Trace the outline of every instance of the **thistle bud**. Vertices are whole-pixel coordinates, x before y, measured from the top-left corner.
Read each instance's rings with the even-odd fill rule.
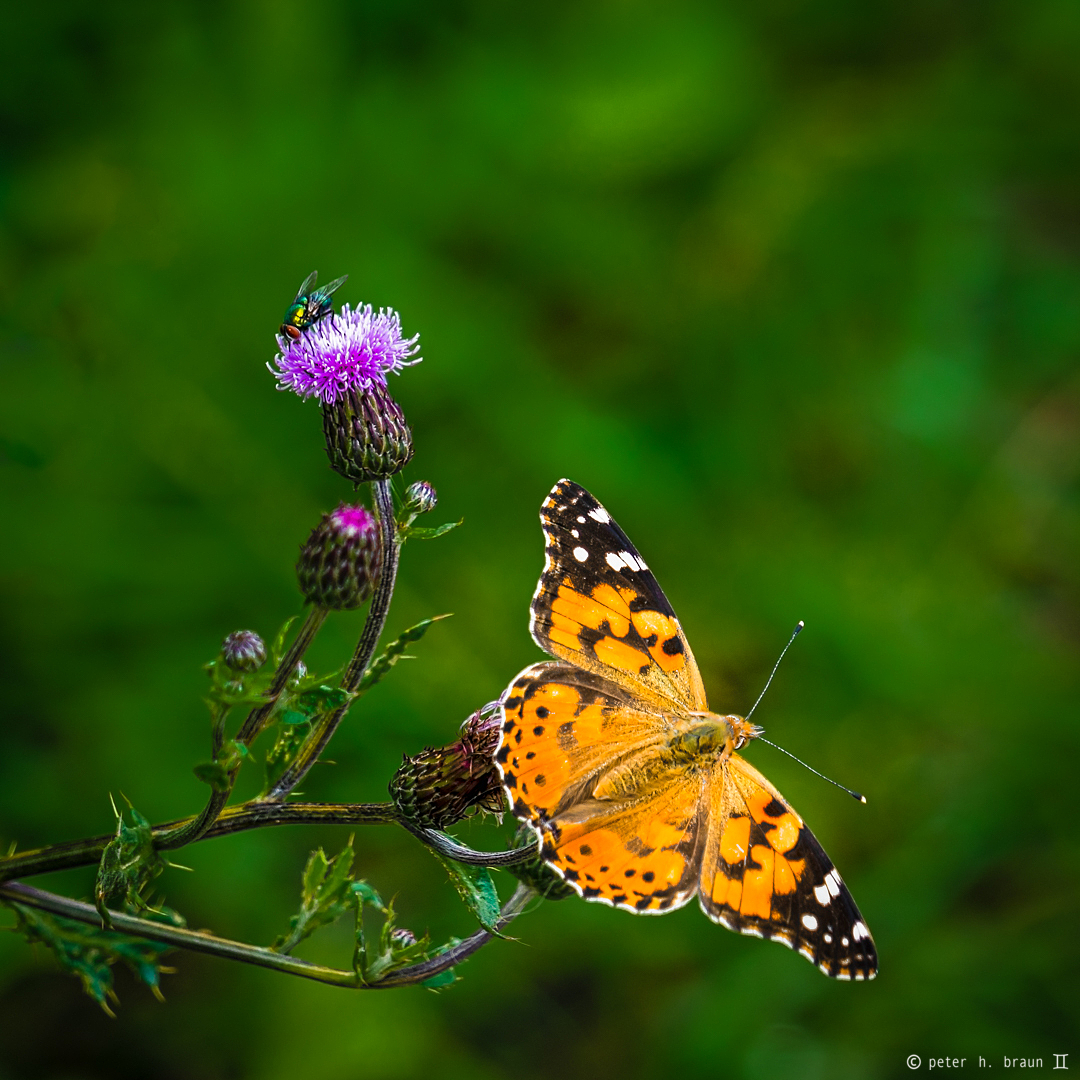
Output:
[[[486,707],[471,715],[463,724],[459,740],[447,747],[425,750],[414,757],[406,756],[389,784],[391,797],[401,812],[412,824],[424,828],[444,829],[463,819],[475,807],[484,812],[500,813],[506,808],[501,781],[492,758],[499,742],[500,714]]]
[[[296,568],[300,590],[309,603],[332,610],[343,610],[357,608],[370,597],[382,563],[382,538],[377,519],[364,507],[341,504],[335,511],[325,514],[302,548]]]
[[[386,479],[400,472],[413,456],[412,433],[400,408],[390,395],[385,385],[377,381],[363,393],[350,389],[331,403],[323,403],[323,427],[327,454],[332,468],[340,475],[356,484],[371,480]]]
[[[419,481],[410,485],[406,490],[404,498],[404,507],[411,515],[418,515],[429,512],[437,506],[437,496],[434,488],[428,481]]]
[[[235,672],[245,673],[257,671],[265,662],[267,657],[265,644],[259,635],[251,631],[243,630],[231,633],[223,641],[221,651],[224,662],[229,669]]]

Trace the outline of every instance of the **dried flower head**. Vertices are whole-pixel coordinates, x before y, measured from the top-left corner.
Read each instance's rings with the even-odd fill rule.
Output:
[[[406,756],[390,784],[390,793],[399,810],[414,825],[426,828],[444,829],[464,818],[475,808],[487,813],[501,813],[506,807],[501,781],[493,760],[501,729],[501,714],[494,702],[469,716],[462,726],[459,740],[449,746],[437,749],[426,749],[414,757]]]

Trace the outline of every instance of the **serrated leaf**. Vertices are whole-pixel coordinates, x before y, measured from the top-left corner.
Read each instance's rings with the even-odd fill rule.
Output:
[[[79,977],[86,993],[92,998],[111,1016],[112,1012],[107,1003],[108,998],[114,998],[111,966],[121,961],[160,998],[160,974],[165,970],[160,961],[171,946],[88,925],[15,903],[8,903],[16,916],[16,930],[30,942],[42,944],[52,952],[62,969]],[[183,927],[183,920],[174,911],[151,912],[154,919]]]
[[[280,726],[275,741],[266,754],[265,763],[265,771],[266,777],[263,789],[264,793],[271,789],[295,758],[311,728],[310,724],[302,714],[294,714],[298,717],[294,722],[284,723]]]
[[[433,539],[445,534],[462,524],[464,519],[459,519],[459,521],[447,523],[437,527],[428,527],[406,526],[399,530],[402,539]]]
[[[401,658],[409,644],[420,640],[433,624],[451,616],[446,614],[429,618],[407,629],[384,650],[371,664],[361,680],[357,692],[362,693],[378,683]]]
[[[494,934],[500,914],[500,901],[488,868],[463,864],[446,858],[433,850],[432,853],[447,871],[459,895],[469,908],[484,929]]]
[[[354,854],[351,836],[344,849],[329,861],[321,847],[311,854],[303,872],[301,905],[297,914],[290,919],[290,931],[276,940],[271,948],[280,952],[288,952],[322,926],[332,923],[352,908],[355,903],[351,875]]]
[[[154,848],[152,831],[148,821],[131,807],[132,826],[126,825],[123,814],[118,815],[117,835],[107,844],[102,853],[95,885],[95,904],[105,924],[109,925],[108,908],[124,906],[136,911],[144,911],[147,906],[141,895],[145,886],[162,872],[167,864],[165,860]]]
[[[270,653],[271,664],[268,666],[275,671],[279,663],[285,652],[288,635],[291,628],[294,623],[299,616],[292,616],[282,625],[271,646]]]

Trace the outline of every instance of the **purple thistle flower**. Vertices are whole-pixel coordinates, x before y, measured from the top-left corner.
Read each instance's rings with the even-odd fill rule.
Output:
[[[402,335],[399,315],[392,309],[381,309],[375,313],[369,304],[353,310],[347,303],[340,311],[311,325],[296,340],[278,335],[277,340],[281,353],[274,358],[277,370],[267,365],[278,381],[278,390],[291,390],[303,398],[318,397],[325,405],[334,405],[350,391],[362,394],[379,385],[385,388],[387,374],[419,362],[422,358],[417,355],[419,334],[405,340]]]

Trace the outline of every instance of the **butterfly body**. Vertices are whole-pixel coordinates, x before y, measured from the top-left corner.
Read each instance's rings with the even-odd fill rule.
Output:
[[[762,731],[741,717],[710,712],[700,674],[674,611],[644,561],[605,509],[584,488],[565,480],[556,485],[540,511],[547,545],[545,567],[532,602],[531,632],[538,644],[558,660],[530,665],[511,683],[503,697],[503,731],[496,759],[513,812],[536,832],[541,858],[585,898],[638,913],[665,913],[695,898],[711,919],[741,933],[776,940],[803,954],[828,975],[842,979],[872,978],[878,968],[872,939],[848,891],[813,835],[770,782],[736,751]]]

